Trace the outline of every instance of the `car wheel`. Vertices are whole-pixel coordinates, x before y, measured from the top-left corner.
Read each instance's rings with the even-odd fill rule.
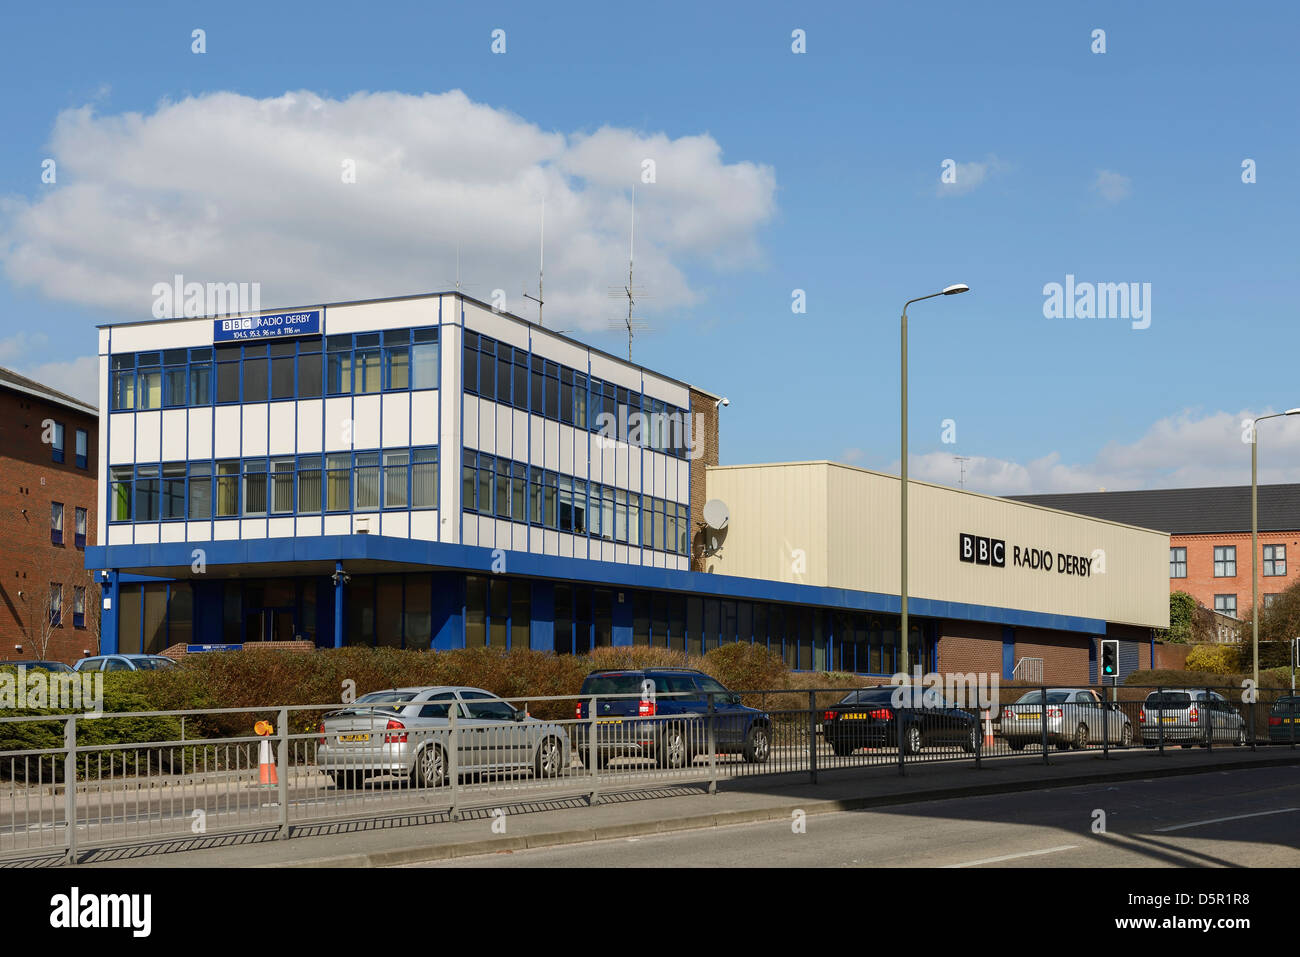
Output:
[[[667,727],[662,733],[656,747],[656,759],[659,767],[670,769],[680,769],[688,766],[691,762],[686,736],[682,728],[676,725]]]
[[[1123,748],[1131,747],[1133,743],[1133,734],[1132,725],[1125,723],[1121,732],[1120,746]]]
[[[750,763],[765,763],[770,755],[770,741],[767,727],[753,725],[746,736],[743,753],[744,760]]]
[[[553,737],[547,737],[539,744],[534,761],[534,776],[538,778],[552,778],[560,775],[563,750],[559,741]]]
[[[1239,747],[1244,747],[1247,742],[1246,735],[1243,727],[1238,730],[1237,737],[1233,745]]]
[[[1076,729],[1070,746],[1075,750],[1083,750],[1087,748],[1089,738],[1087,725],[1081,723]]]
[[[1010,749],[1016,751],[1023,751],[1026,745],[1024,741],[1008,741],[1007,744]]]
[[[422,750],[417,757],[415,775],[415,783],[420,786],[429,787],[441,787],[446,783],[447,777],[446,761],[442,747],[436,744],[431,744]]]
[[[905,750],[907,754],[916,755],[921,753],[924,744],[921,730],[918,725],[913,724],[905,730]]]
[[[969,733],[966,739],[962,744],[962,749],[968,753],[973,753],[977,750],[978,744],[978,729],[973,723],[969,729]]]
[[[355,772],[341,772],[335,771],[332,775],[336,789],[341,790],[349,790],[356,789],[359,785],[361,781],[360,775]]]

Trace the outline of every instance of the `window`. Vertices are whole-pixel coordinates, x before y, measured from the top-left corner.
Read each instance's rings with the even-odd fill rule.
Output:
[[[75,463],[77,468],[84,469],[88,469],[88,434],[86,430],[77,429],[75,433]]]
[[[311,514],[321,512],[322,504],[321,466],[322,460],[320,455],[299,456],[297,478],[297,509],[300,514]]]
[[[186,462],[162,464],[161,503],[160,517],[165,520],[186,519],[185,495],[186,473]]]
[[[135,354],[120,354],[112,356],[111,363],[112,372],[111,407],[113,411],[129,411],[135,408]]]
[[[1170,579],[1187,578],[1187,568],[1186,547],[1170,547]]]
[[[60,463],[64,462],[65,456],[65,434],[63,424],[54,421],[51,440],[52,452],[52,460],[56,463]]]
[[[170,408],[183,407],[187,404],[187,350],[183,349],[166,350],[162,358],[166,364],[163,371],[163,405]]]
[[[131,521],[133,516],[133,471],[130,466],[114,467],[110,470],[110,521],[118,522],[125,521]]]
[[[296,344],[292,342],[272,342],[270,346],[271,359],[270,380],[270,398],[274,400],[295,398],[295,360]]]
[[[211,350],[204,348],[191,350],[188,384],[188,405],[193,406],[203,406],[210,405],[212,401],[212,377]]]
[[[196,462],[190,464],[189,470],[188,507],[188,517],[193,520],[203,520],[212,518],[212,464],[208,462]]]
[[[405,390],[410,388],[410,369],[411,353],[409,343],[409,333],[405,330],[389,331],[383,334],[384,347],[383,351],[385,388],[392,390]]]
[[[74,617],[73,624],[75,628],[85,628],[85,610],[86,590],[84,586],[74,586]]]
[[[263,458],[253,460],[245,460],[243,464],[244,473],[243,484],[243,516],[265,516],[267,512],[267,463]]]
[[[271,512],[275,514],[291,514],[294,510],[294,459],[290,458],[272,459],[270,467],[271,494],[270,499]]]
[[[1236,546],[1215,546],[1214,551],[1214,577],[1236,577]]]
[[[63,530],[64,508],[62,503],[51,502],[51,511],[50,539],[52,544],[59,545],[63,544]]]
[[[239,462],[235,460],[217,462],[216,467],[217,492],[216,499],[216,514],[218,518],[239,516]]]
[[[337,453],[326,456],[327,476],[327,511],[348,511],[350,507],[351,456],[346,453]]]
[[[243,365],[243,403],[267,401],[269,393],[269,372],[265,346],[258,347],[246,347]],[[255,348],[261,354],[254,357],[251,352]]]
[[[147,466],[137,466],[135,486],[135,520],[139,522],[158,521],[160,514],[160,481],[158,464]]]
[[[408,485],[410,453],[405,451],[391,451],[383,453],[384,471],[383,482],[384,508],[407,508],[409,503]]]
[[[139,354],[137,358],[137,408],[143,410],[152,410],[162,408],[162,385],[161,352]]]
[[[87,508],[77,507],[75,510],[75,546],[78,548],[84,548],[86,544],[87,526]]]
[[[1263,576],[1286,576],[1286,545],[1264,545],[1263,550]]]
[[[380,506],[380,454],[376,452],[356,453],[354,477],[355,511],[377,510]]]
[[[1262,607],[1267,609],[1275,603],[1278,597],[1278,593],[1267,593],[1261,596]]]
[[[369,334],[356,336],[358,347],[355,352],[354,375],[354,391],[358,394],[379,392],[381,388],[381,352],[378,346],[379,334]]]
[[[50,623],[52,627],[61,627],[62,603],[63,589],[61,584],[57,583],[51,583],[50,588],[49,615]]]
[[[218,358],[224,361],[219,361],[217,365],[217,403],[234,403],[240,400],[240,378],[239,347],[228,347],[218,350]]]
[[[1237,596],[1234,594],[1214,595],[1214,610],[1221,613],[1235,618],[1237,614]]]
[[[320,339],[299,342],[298,371],[297,376],[297,395],[301,398],[314,398],[322,395],[323,371]]]
[[[439,360],[440,352],[438,336],[439,330],[435,328],[417,329],[413,332],[414,343],[411,350],[411,389],[437,389],[439,384]]]
[[[411,484],[411,508],[436,508],[438,504],[438,487],[439,461],[437,448],[412,449]]]

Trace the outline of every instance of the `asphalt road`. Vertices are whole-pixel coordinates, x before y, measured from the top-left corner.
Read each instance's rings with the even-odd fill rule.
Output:
[[[1300,867],[1300,766],[1213,772],[1202,775],[1094,785],[931,802],[882,809],[806,816],[804,833],[796,833],[792,824],[769,822],[523,851],[410,866],[439,867],[624,867],[816,866],[821,867],[1196,867],[1205,866]],[[1098,811],[1104,812],[1105,834],[1093,833]]]

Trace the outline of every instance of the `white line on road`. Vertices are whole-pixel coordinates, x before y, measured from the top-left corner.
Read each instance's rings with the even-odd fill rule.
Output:
[[[1166,832],[1230,821],[1293,812],[1300,809],[1294,808],[1284,808],[1282,809],[1252,813],[1206,820],[1171,826],[1156,828],[1155,832]]]
[[[947,865],[947,868],[963,868],[1007,861],[1025,857],[1038,856],[1076,848],[1080,845],[1065,845],[1050,848],[991,858],[958,864]]]

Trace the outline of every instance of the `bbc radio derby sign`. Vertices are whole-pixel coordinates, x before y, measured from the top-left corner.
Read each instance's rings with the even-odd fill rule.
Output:
[[[1013,545],[1009,556],[1005,541],[963,533],[959,537],[959,556],[961,561],[995,567],[1005,567],[1009,559],[1013,566],[1090,578],[1092,574],[1093,557],[1054,552],[1050,549],[1030,548]]]
[[[214,319],[213,342],[242,341],[314,334],[320,334],[320,310],[286,313],[237,318]]]

